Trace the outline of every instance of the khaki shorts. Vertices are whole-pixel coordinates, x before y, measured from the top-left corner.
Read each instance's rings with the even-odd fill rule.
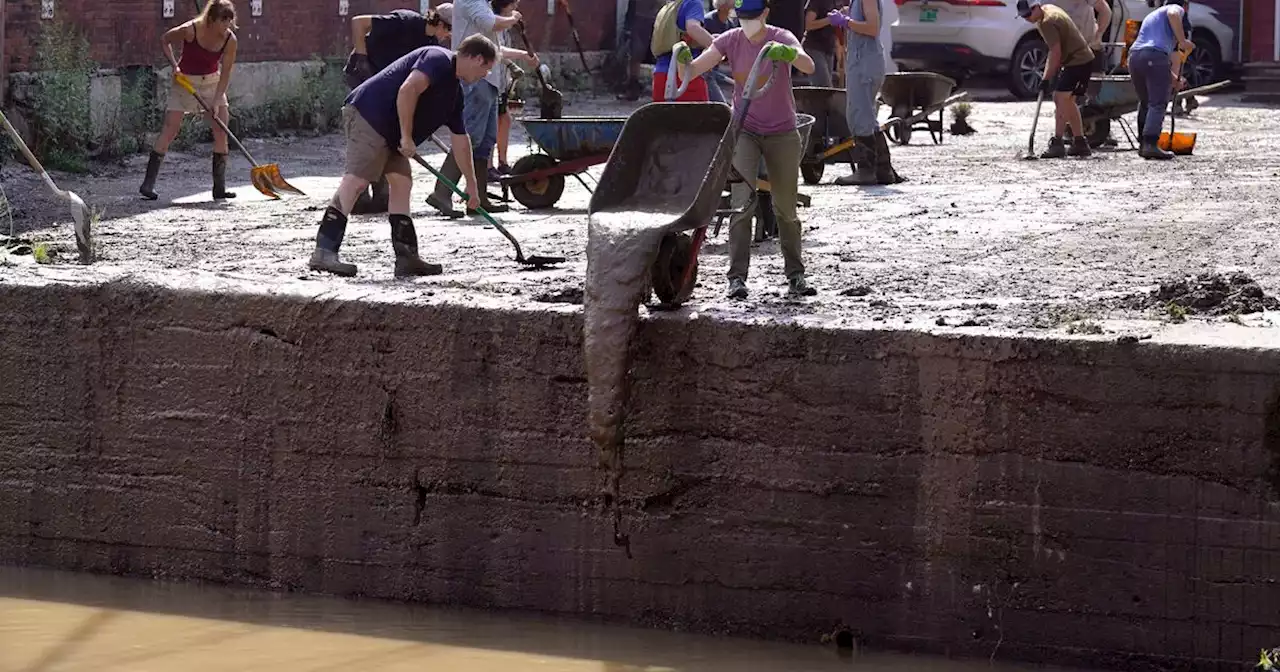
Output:
[[[215,97],[220,79],[218,72],[210,75],[200,76],[187,75],[203,101],[215,110],[229,106],[225,93],[215,101]],[[179,111],[189,114],[205,114],[204,110],[192,95],[174,81],[169,92],[166,111]]]
[[[377,132],[351,105],[343,107],[343,119],[346,138],[346,163],[345,172],[370,182],[377,182],[385,174],[412,175],[409,160],[398,152],[390,148],[386,139]]]

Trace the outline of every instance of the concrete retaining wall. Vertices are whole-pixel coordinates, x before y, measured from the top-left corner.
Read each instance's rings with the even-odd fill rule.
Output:
[[[925,650],[1138,669],[1138,661],[1233,670],[1280,641],[1280,468],[1280,353],[1273,351],[959,337],[739,325],[669,316],[647,322],[642,331],[624,491],[634,559],[613,546],[610,520],[599,511],[601,477],[585,435],[580,315],[570,312],[503,312],[461,307],[318,302],[259,295],[194,294],[116,283],[100,287],[0,287],[0,562],[504,608],[549,610],[706,631],[814,641],[842,624],[870,643]]]

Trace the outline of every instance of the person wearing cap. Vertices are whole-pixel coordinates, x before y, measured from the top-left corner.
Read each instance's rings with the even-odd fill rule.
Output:
[[[343,70],[347,86],[352,90],[405,55],[424,46],[449,46],[452,17],[452,4],[445,3],[423,15],[411,10],[398,9],[386,14],[356,16],[351,21],[353,48]],[[361,192],[351,212],[357,214],[374,214],[387,212],[389,195],[387,182],[384,176],[371,185],[371,190]]]
[[[652,101],[665,102],[665,91],[671,64],[673,46],[680,41],[691,45],[695,57],[712,44],[712,36],[703,26],[704,14],[702,0],[669,0],[659,12],[654,22],[652,48],[656,59],[652,84]],[[675,99],[680,102],[706,102],[710,100],[708,83],[705,78],[700,78],[690,83],[684,94]],[[666,37],[673,35],[675,39]]]
[[[1049,53],[1041,85],[1041,94],[1052,93],[1055,106],[1055,133],[1041,158],[1088,157],[1093,152],[1083,134],[1083,125],[1080,109],[1076,106],[1075,98],[1086,94],[1092,73],[1094,54],[1085,38],[1067,13],[1058,6],[1025,0],[1018,0],[1017,11],[1020,17],[1035,25],[1049,48]],[[1066,147],[1064,137],[1069,127],[1074,134],[1070,149]]]
[[[817,291],[807,284],[801,249],[801,228],[796,206],[800,164],[803,148],[797,126],[791,72],[793,68],[806,75],[812,75],[815,65],[794,34],[787,30],[767,24],[771,0],[737,0],[735,5],[741,26],[718,35],[704,53],[682,68],[682,79],[699,77],[727,59],[734,79],[734,107],[741,105],[747,77],[761,51],[774,62],[772,86],[752,100],[733,154],[733,164],[738,174],[755,178],[762,158],[768,170],[789,296],[813,296]],[[728,297],[742,300],[748,296],[747,282],[753,233],[751,222],[754,213],[747,211],[733,217],[730,224],[729,245]],[[742,209],[749,200],[754,184],[733,184],[733,197],[736,209]],[[767,70],[754,85],[761,87],[769,77]]]
[[[509,207],[489,200],[487,190],[488,174],[487,169],[498,137],[499,97],[503,84],[501,70],[507,60],[518,60],[533,68],[539,67],[538,59],[530,52],[499,46],[499,61],[488,75],[480,81],[463,85],[464,99],[464,119],[473,150],[472,162],[478,169],[480,204],[485,211],[492,213],[508,212]],[[522,14],[517,10],[503,16],[494,13],[491,0],[456,0],[453,4],[453,23],[452,40],[455,50],[471,35],[483,35],[496,45],[500,43],[499,33],[514,27],[522,21]],[[452,189],[442,180],[438,178],[433,192],[426,200],[427,204],[441,215],[451,218],[460,218],[464,213],[454,210],[452,203]],[[452,150],[446,157],[440,172],[446,180],[455,184],[461,176],[461,167]],[[468,208],[468,214],[475,213],[474,209]]]
[[[1167,160],[1173,158],[1173,154],[1160,148],[1158,143],[1164,119],[1165,109],[1173,92],[1180,89],[1184,83],[1181,73],[1183,62],[1194,46],[1186,31],[1186,0],[1169,0],[1165,5],[1149,14],[1143,21],[1129,54],[1129,66],[1133,83],[1139,98],[1137,124],[1140,141],[1139,153],[1144,159]]]
[[[886,76],[886,67],[880,35],[884,28],[882,20],[882,0],[854,0],[849,7],[847,15],[840,11],[833,11],[827,16],[834,27],[845,32],[846,119],[854,137],[851,164],[854,169],[853,175],[837,178],[836,184],[843,186],[860,185],[890,185],[905,181],[893,168],[887,138],[877,120],[877,96]]]

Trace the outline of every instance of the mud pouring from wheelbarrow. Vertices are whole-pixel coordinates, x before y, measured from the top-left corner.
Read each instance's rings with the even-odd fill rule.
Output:
[[[630,551],[629,537],[621,531],[620,484],[623,465],[623,424],[628,400],[632,342],[639,328],[639,306],[650,287],[665,302],[677,305],[689,297],[695,285],[698,247],[707,227],[715,216],[731,169],[734,150],[751,102],[774,83],[773,72],[762,87],[756,86],[765,63],[766,47],[753,65],[741,103],[735,111],[720,103],[651,103],[639,109],[628,119],[608,161],[589,206],[588,261],[584,300],[584,349],[588,382],[589,431],[608,475],[603,499],[613,518],[615,543]],[[698,231],[692,239],[687,231]]]

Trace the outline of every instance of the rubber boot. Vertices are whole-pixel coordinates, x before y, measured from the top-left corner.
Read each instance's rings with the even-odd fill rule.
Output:
[[[495,203],[489,199],[487,191],[488,177],[487,170],[479,168],[477,168],[476,173],[481,206],[488,214],[497,214],[509,212],[510,208],[507,204]],[[467,215],[474,215],[478,213],[468,208]],[[477,158],[476,166],[482,165]],[[488,165],[486,160],[484,165]]]
[[[156,152],[153,150],[150,155],[143,184],[140,186],[139,193],[147,200],[158,200],[158,195],[154,190],[160,167],[164,160],[165,154]]]
[[[213,184],[213,197],[215,200],[232,199],[236,198],[236,193],[227,191],[225,187],[225,176],[228,156],[224,153],[214,153],[212,160]]]
[[[1174,154],[1159,147],[1158,138],[1151,138],[1142,138],[1139,151],[1139,155],[1144,159],[1151,160],[1170,160],[1174,158]]]
[[[439,275],[443,272],[442,266],[438,264],[425,262],[418,255],[416,232],[411,218],[406,215],[390,215],[392,247],[395,255],[394,276],[398,278]]]
[[[1075,157],[1090,157],[1093,153],[1087,139],[1082,136],[1075,136],[1072,140],[1071,146],[1067,153],[1068,156]]]
[[[452,201],[453,191],[438,178],[433,193],[427,197],[426,204],[443,216],[454,219],[463,217],[464,213],[453,208]],[[443,176],[455,185],[459,185],[462,176],[461,171],[451,151],[446,157],[440,171]]]
[[[851,161],[851,165],[854,169],[854,173],[849,176],[844,176],[836,179],[835,184],[842,186],[853,186],[872,185],[876,184],[876,140],[874,136],[857,136],[855,140],[855,144],[852,150],[854,157]]]
[[[329,205],[322,218],[316,240],[316,247],[308,265],[312,270],[328,272],[345,277],[352,277],[358,273],[355,265],[341,262],[339,258],[339,250],[344,237],[348,218],[337,208]]]
[[[888,141],[884,132],[880,130],[875,137],[876,143],[876,162],[875,167],[876,183],[882,185],[890,185],[897,184],[907,181],[894,170],[891,161],[891,155]]]
[[[1041,159],[1052,159],[1063,158],[1067,155],[1065,143],[1061,137],[1055,137],[1050,138],[1048,147],[1040,156]]]

